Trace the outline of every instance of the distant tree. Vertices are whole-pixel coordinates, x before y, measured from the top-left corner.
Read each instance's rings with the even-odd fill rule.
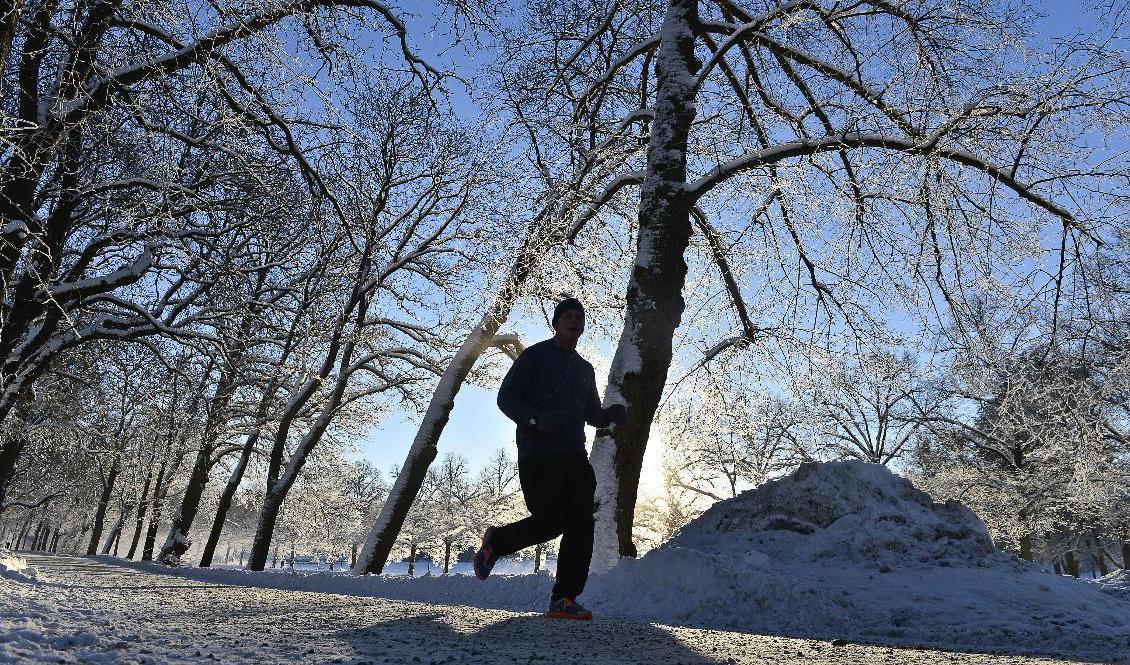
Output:
[[[841,362],[824,385],[813,387],[815,428],[827,451],[840,458],[854,458],[867,462],[885,465],[908,452],[926,418],[935,410],[938,397],[931,390],[922,376],[914,356],[907,352],[899,354],[879,352],[866,354],[856,360],[847,359]]]

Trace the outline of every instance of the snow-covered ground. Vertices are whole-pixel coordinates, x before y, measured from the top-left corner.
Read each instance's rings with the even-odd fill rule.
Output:
[[[802,639],[797,645],[827,644],[833,640],[903,647],[935,647],[961,652],[1045,655],[1067,659],[1130,663],[1130,603],[1125,572],[1094,583],[1051,575],[994,548],[982,521],[958,502],[939,504],[901,478],[876,465],[844,462],[804,465],[796,472],[713,507],[669,542],[638,560],[624,560],[608,573],[593,576],[582,599],[606,625],[636,632],[642,648],[655,630],[669,636],[682,629],[651,627],[651,623],[710,630],[681,633],[687,635],[723,635],[735,646],[770,635]],[[466,575],[402,577],[276,571],[256,573],[230,569],[164,568],[101,557],[150,594],[201,584],[212,589],[239,587],[238,596],[292,597],[294,602],[324,606],[333,597],[352,607],[370,607],[372,597],[437,615],[446,633],[469,616],[520,617],[545,610],[552,576],[495,574],[484,583]],[[692,642],[683,659],[666,652],[665,660],[650,660],[631,650],[606,662],[676,662],[710,656]],[[39,583],[12,584],[28,602],[57,591],[40,563]],[[911,652],[900,650],[895,662],[906,662]],[[170,612],[181,601],[168,599]],[[852,662],[875,660],[874,654]],[[271,600],[278,609],[285,601]]]
[[[1066,662],[895,648],[659,625],[601,615],[589,623],[550,620],[538,613],[520,613],[362,597],[215,584],[164,574],[139,571],[89,559],[27,555],[39,572],[39,583],[0,581],[0,663],[328,663],[481,664],[574,663],[585,665],[743,664],[822,665],[829,663],[900,665],[1051,665]],[[279,580],[282,576],[264,574],[258,577]]]

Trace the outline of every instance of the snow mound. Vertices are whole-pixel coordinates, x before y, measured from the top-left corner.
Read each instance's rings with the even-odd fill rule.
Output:
[[[882,466],[849,461],[803,464],[797,471],[713,506],[668,542],[639,559],[623,559],[607,574],[594,576],[583,601],[597,612],[657,622],[800,637],[979,651],[1125,660],[1130,652],[1130,604],[1086,582],[1052,575],[995,548],[981,519],[957,501],[940,503]]]
[[[1094,581],[1102,591],[1130,602],[1130,570],[1120,569],[1106,575]]]
[[[26,560],[22,557],[9,550],[0,549],[0,577],[24,583],[38,583],[38,571],[33,567],[29,566]]]
[[[754,537],[760,550],[771,557],[782,555],[814,562],[826,561],[831,565],[857,564],[878,569],[973,565],[987,566],[994,549],[986,526],[971,510],[954,500],[936,504],[929,495],[882,466],[853,461],[802,464],[794,474],[764,484],[733,499],[720,502],[689,524],[668,545],[693,547],[706,541],[720,541],[729,545]]]

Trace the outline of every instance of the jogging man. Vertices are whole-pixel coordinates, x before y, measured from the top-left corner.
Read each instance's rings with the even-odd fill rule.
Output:
[[[593,511],[595,477],[585,451],[585,422],[597,428],[625,422],[627,408],[619,403],[602,410],[596,386],[594,368],[576,352],[577,341],[586,328],[583,305],[572,297],[557,304],[552,320],[554,337],[527,348],[517,359],[500,386],[497,402],[503,413],[517,424],[519,480],[530,517],[504,526],[487,528],[473,564],[477,578],[486,579],[498,558],[562,535],[556,575],[548,616],[555,618],[590,619],[593,614],[575,602],[585,587],[592,555],[594,526]]]

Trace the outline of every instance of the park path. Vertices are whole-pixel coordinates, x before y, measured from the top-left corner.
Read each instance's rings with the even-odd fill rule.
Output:
[[[115,566],[83,558],[24,555],[39,572],[39,585],[0,579],[0,662],[177,663],[471,663],[478,664],[577,663],[587,665],[693,663],[788,663],[814,665],[829,663],[1008,665],[1052,664],[1066,661],[854,645],[837,646],[820,641],[656,625],[597,618],[589,622],[555,621],[533,614],[340,595],[213,584]]]

